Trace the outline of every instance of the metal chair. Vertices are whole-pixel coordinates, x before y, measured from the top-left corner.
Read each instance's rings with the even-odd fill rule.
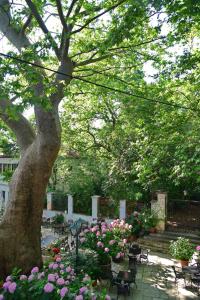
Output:
[[[110,282],[109,291],[111,287],[116,285],[121,282],[120,281],[117,277],[118,275],[118,273],[112,270],[111,270],[108,275],[108,278]]]
[[[119,295],[123,295],[124,297],[125,298],[130,295],[130,285],[127,283],[126,283],[120,282],[122,283],[118,283],[116,284],[117,288],[117,300]]]
[[[198,290],[198,295],[200,295],[200,273],[196,274],[191,277],[191,283],[196,285]]]
[[[136,287],[137,288],[136,278],[137,272],[137,268],[136,267],[131,269],[130,268],[131,278],[132,276],[132,281],[129,283],[132,284],[133,283]]]
[[[140,253],[139,258],[140,262],[144,261],[148,263],[149,261],[148,257],[150,250],[148,249],[142,249],[141,254]]]
[[[184,279],[184,282],[186,286],[185,279],[185,273],[181,271],[180,272],[181,268],[173,266],[172,267],[175,277],[175,283],[177,283],[177,280],[180,279]]]

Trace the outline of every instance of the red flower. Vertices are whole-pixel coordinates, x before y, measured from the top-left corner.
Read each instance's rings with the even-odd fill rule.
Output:
[[[57,247],[53,248],[52,247],[52,251],[56,254],[60,253],[60,248],[55,248]]]

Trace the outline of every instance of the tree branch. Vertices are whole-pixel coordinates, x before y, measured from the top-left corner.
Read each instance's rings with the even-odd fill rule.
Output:
[[[29,26],[32,20],[33,16],[31,13],[28,17],[21,30],[21,33],[25,33],[25,31]]]
[[[52,48],[53,48],[57,57],[60,58],[60,56],[58,48],[55,41],[51,35],[44,22],[42,18],[38,12],[38,11],[34,3],[30,0],[25,0],[31,11],[33,15],[37,21],[40,27],[44,34],[49,36],[49,39],[52,44]]]
[[[112,56],[114,54],[109,54],[93,59],[91,59],[91,58],[81,62],[80,63],[76,63],[75,66],[76,67],[84,66],[90,64],[106,59]]]
[[[30,46],[30,43],[28,39],[25,35],[24,32],[21,32],[12,26],[10,22],[11,18],[9,9],[5,14],[5,11],[2,9],[0,9],[0,30],[13,45],[20,51],[21,51],[21,48]],[[5,7],[7,8],[9,7],[9,3],[8,0],[0,0],[0,4],[1,8]]]
[[[109,152],[111,152],[111,150],[108,144],[108,147],[100,142],[97,141],[95,136],[90,130],[89,124],[88,123],[86,133],[88,133],[93,139],[95,146],[102,148]]]
[[[90,19],[81,27],[78,29],[70,33],[73,34],[77,33],[83,30],[88,25],[92,22],[94,21],[108,12],[116,8],[122,4],[123,3],[127,1],[128,0],[123,0],[121,1],[107,9],[101,13]]]
[[[23,153],[33,142],[35,138],[35,134],[31,125],[27,119],[20,113],[15,111],[15,119],[11,118],[9,115],[8,110],[13,108],[14,110],[14,107],[10,101],[2,99],[0,99],[0,116],[2,119],[7,125],[13,131],[16,136],[17,140],[17,144],[19,145],[21,153],[23,154]]]
[[[56,3],[58,12],[60,19],[61,22],[66,33],[68,33],[68,29],[67,24],[65,20],[65,18],[63,12],[62,5],[60,0],[56,0]]]
[[[75,4],[78,0],[72,0],[71,4],[68,10],[66,18],[67,16],[67,19],[70,15],[72,11]]]

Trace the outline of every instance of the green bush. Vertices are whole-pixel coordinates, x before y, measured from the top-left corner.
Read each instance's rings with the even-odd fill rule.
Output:
[[[62,214],[56,214],[53,218],[53,222],[56,224],[60,224],[64,223],[64,215]]]

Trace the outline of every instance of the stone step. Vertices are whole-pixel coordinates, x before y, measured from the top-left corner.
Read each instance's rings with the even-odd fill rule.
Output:
[[[195,246],[200,245],[200,238],[198,235],[194,234],[182,234],[173,232],[171,235],[171,232],[164,232],[162,233],[151,234],[138,239],[138,243],[142,246],[140,247],[146,248],[151,250],[156,251],[163,253],[169,253],[169,248],[170,242],[171,240],[175,240],[180,236],[187,238],[192,242]]]
[[[191,242],[192,243],[196,245],[200,245],[200,238],[198,237],[193,237],[185,236],[184,234],[180,235],[173,235],[161,233],[157,233],[155,234],[151,234],[147,236],[144,237],[144,239],[148,239],[152,241],[161,241],[165,242],[165,241],[169,243],[171,240],[175,240],[179,237],[181,236],[182,237],[188,238]]]
[[[191,233],[182,231],[183,232],[173,231],[168,230],[166,231],[165,231],[161,234],[168,236],[177,236],[175,237],[183,236],[190,239],[194,238],[195,239],[199,239],[200,241],[200,230],[199,232],[195,232]]]

